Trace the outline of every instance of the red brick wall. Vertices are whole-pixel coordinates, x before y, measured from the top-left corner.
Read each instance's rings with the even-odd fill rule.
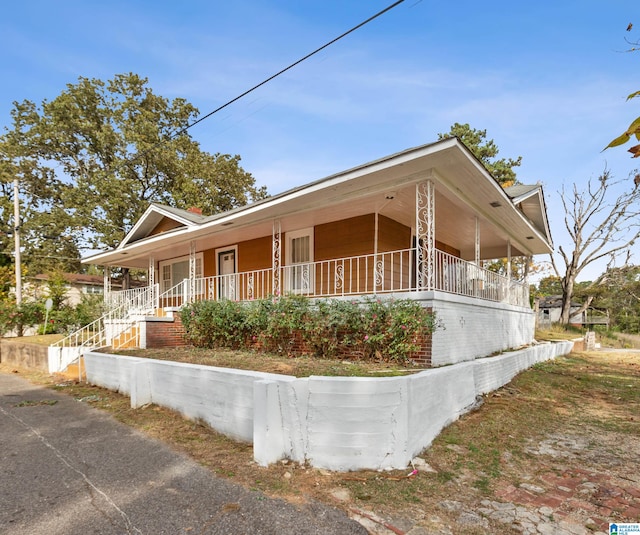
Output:
[[[146,322],[146,348],[152,348],[175,347],[185,346],[184,333],[184,329],[179,317],[174,317],[172,321],[150,321]]]

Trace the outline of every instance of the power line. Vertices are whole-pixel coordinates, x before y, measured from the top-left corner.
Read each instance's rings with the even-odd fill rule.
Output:
[[[238,100],[283,74],[294,67],[360,28],[402,3],[405,0],[399,0],[347,31],[291,64],[273,75],[234,98],[187,126],[170,137],[170,140],[180,135],[189,129],[222,110]]]
[[[303,62],[340,40],[364,26],[397,6],[405,1],[403,0],[397,0],[397,1],[328,42],[294,62],[232,99],[168,137],[168,139],[159,142],[150,148],[132,158],[130,162],[144,156],[166,142],[175,138],[183,134],[188,130],[229,106],[237,101],[273,80]]]

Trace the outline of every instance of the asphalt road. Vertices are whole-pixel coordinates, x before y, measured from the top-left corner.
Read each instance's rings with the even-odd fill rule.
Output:
[[[275,500],[215,476],[188,458],[114,420],[110,416],[62,394],[34,385],[14,375],[0,374],[0,532],[4,535],[122,535],[126,534],[173,535],[271,535],[366,535],[366,530],[342,512],[319,503],[296,506],[281,500]]]

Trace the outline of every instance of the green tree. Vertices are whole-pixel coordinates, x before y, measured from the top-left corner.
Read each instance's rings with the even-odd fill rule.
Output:
[[[199,206],[205,216],[266,197],[266,189],[256,187],[254,177],[239,166],[240,157],[222,154],[211,155],[201,150],[199,144],[190,137],[187,128],[198,115],[198,110],[182,98],[170,100],[155,94],[148,86],[146,79],[130,73],[118,75],[108,82],[80,77],[77,84],[71,84],[57,97],[38,106],[30,101],[15,103],[12,112],[13,125],[0,140],[0,147],[4,145],[5,162],[15,167],[28,201],[35,201],[40,213],[50,214],[46,236],[67,236],[67,242],[55,240],[64,247],[59,256],[73,255],[73,247],[108,248],[117,246],[152,201],[179,207]],[[41,248],[48,247],[42,239]]]
[[[471,128],[468,123],[465,124],[455,123],[448,133],[438,133],[438,139],[443,139],[451,137],[458,137],[483,164],[492,175],[503,187],[507,187],[517,183],[515,168],[521,165],[522,157],[518,156],[516,159],[506,158],[497,159],[499,150],[493,139],[486,140],[487,133],[486,130],[479,130]]]
[[[545,296],[562,295],[562,285],[561,278],[556,275],[551,275],[541,279],[538,285],[537,290],[537,294],[540,296]]]
[[[622,267],[610,268],[600,277],[596,286],[591,292],[594,297],[592,304],[593,307],[606,312],[610,320],[610,328],[625,332],[640,332],[640,266],[634,265],[628,265]]]

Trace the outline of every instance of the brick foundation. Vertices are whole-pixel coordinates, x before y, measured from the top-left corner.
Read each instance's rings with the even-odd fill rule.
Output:
[[[179,317],[174,317],[172,321],[165,320],[163,321],[146,321],[146,348],[178,347],[185,346],[184,334],[185,332],[181,321]]]

